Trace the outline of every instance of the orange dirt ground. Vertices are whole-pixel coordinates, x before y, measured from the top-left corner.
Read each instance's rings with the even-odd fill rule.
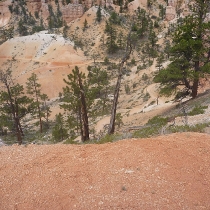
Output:
[[[168,209],[172,210],[183,209],[187,209],[191,210],[198,209],[210,209],[210,135],[206,134],[192,133],[179,133],[177,134],[167,135],[156,138],[123,140],[118,142],[99,145],[39,145],[17,146],[18,145],[0,147],[0,210],[14,210],[44,210],[48,209],[59,210],[65,210],[76,209],[80,210],[101,209],[123,209],[127,210],[134,209],[162,209],[160,210]]]

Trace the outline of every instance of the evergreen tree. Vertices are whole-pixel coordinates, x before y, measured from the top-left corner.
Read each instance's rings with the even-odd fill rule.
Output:
[[[69,28],[67,24],[65,23],[67,22],[64,22],[63,33],[63,37],[66,38],[68,37],[68,30]]]
[[[155,48],[156,46],[156,44],[157,40],[158,40],[153,28],[152,28],[149,33],[149,35],[148,39],[150,43],[152,48]]]
[[[49,105],[47,105],[47,100],[49,100],[48,96],[46,94],[42,94],[41,96],[42,104],[42,109],[43,117],[44,117],[46,121],[46,125],[45,123],[47,130],[49,127],[49,118],[51,114],[52,110],[51,112]]]
[[[136,18],[135,23],[133,26],[132,30],[137,32],[137,34],[139,37],[140,38],[144,38],[148,35],[149,29],[150,24],[151,26],[151,21],[145,10],[138,7],[136,14],[137,18],[136,16],[135,20]]]
[[[43,107],[42,102],[45,101],[46,101],[47,97],[45,94],[41,94],[41,86],[38,82],[38,78],[36,74],[34,73],[32,73],[31,77],[28,78],[28,82],[26,83],[27,93],[31,95],[32,98],[33,96],[33,102],[32,104],[33,110],[32,114],[39,118],[40,133],[44,132],[43,131],[43,123],[42,118],[46,116],[46,112],[45,114],[42,109]],[[49,112],[49,107],[45,109],[48,109],[47,118],[48,119]]]
[[[172,61],[167,68],[160,71],[156,76],[154,80],[156,82],[160,82],[162,86],[161,93],[163,94],[170,95],[171,93],[176,91],[178,87],[183,86],[184,88],[180,91],[183,93],[178,95],[181,96],[186,94],[190,92],[193,99],[197,96],[199,81],[200,78],[210,73],[210,49],[209,42],[210,38],[209,33],[210,26],[209,22],[204,21],[206,17],[208,6],[208,0],[195,0],[194,5],[192,9],[192,14],[186,17],[182,25],[179,25],[173,36],[173,41],[171,49]]]
[[[152,0],[147,0],[147,7],[150,9],[151,8],[153,3]]]
[[[85,31],[87,29],[88,25],[88,23],[86,19],[85,20],[83,24],[83,31]]]
[[[62,13],[60,9],[60,4],[58,2],[57,7],[57,17],[58,19],[62,17]]]
[[[73,68],[71,75],[70,73],[68,76],[68,80],[64,79],[64,82],[68,85],[63,89],[64,101],[66,103],[60,106],[71,113],[70,114],[73,118],[76,123],[72,123],[72,125],[77,125],[78,128],[79,126],[82,141],[86,141],[89,140],[89,132],[88,115],[88,111],[89,105],[87,99],[87,94],[86,90],[87,90],[85,79],[86,81],[86,77],[84,73],[80,72],[78,67],[76,65],[74,70]],[[71,128],[76,130],[76,127]]]
[[[116,24],[120,24],[120,20],[118,14],[114,11],[112,12],[111,12],[109,20],[110,23]]]
[[[28,35],[28,31],[26,25],[25,27],[24,22],[21,18],[18,24],[18,29],[19,33],[21,36],[25,36]]]
[[[121,31],[118,36],[117,42],[118,46],[119,49],[123,49],[125,45],[125,41],[123,35],[123,34]]]
[[[121,113],[117,113],[116,116],[115,127],[117,124],[118,128],[122,127],[120,126],[123,125],[123,120],[122,122],[123,115],[122,117]]]
[[[115,27],[110,22],[106,22],[106,26],[105,31],[107,34],[107,42],[106,42],[108,50],[109,53],[113,53],[116,52],[117,48],[118,48],[116,42],[116,40],[117,36]]]
[[[96,18],[97,22],[101,22],[102,16],[101,12],[101,8],[99,4],[96,15]]]
[[[108,132],[109,135],[114,133],[115,131],[115,126],[116,114],[118,101],[120,89],[121,86],[122,72],[124,64],[129,58],[132,51],[133,46],[132,43],[132,36],[131,31],[132,33],[133,23],[131,26],[131,29],[127,37],[126,51],[119,64],[118,75],[117,82],[115,87],[113,103],[112,107],[111,114],[110,122]]]
[[[90,89],[89,87],[89,97],[93,99],[101,99],[99,100],[98,101],[94,108],[93,106],[93,111],[95,115],[102,114],[104,114],[107,110],[110,104],[110,100],[108,98],[108,93],[110,92],[109,81],[110,77],[108,75],[106,71],[98,67],[91,67],[87,69],[89,69],[88,80],[89,86],[93,87]]]
[[[36,12],[34,14],[36,19],[40,18],[39,17],[39,15],[38,11],[34,11]]]
[[[15,84],[13,80],[11,75],[11,71],[9,71],[3,72],[1,69],[0,74],[0,82],[2,83],[5,90],[1,90],[0,93],[0,112],[1,118],[5,118],[5,122],[4,126],[8,126],[10,124],[6,124],[11,121],[12,121],[13,124],[16,137],[19,144],[22,144],[22,139],[24,135],[23,128],[21,121],[21,120],[29,111],[31,100],[24,94],[24,90],[23,86],[19,84]]]
[[[158,67],[159,72],[160,71],[162,67],[162,64],[164,60],[164,56],[161,54],[159,57],[158,55],[156,67]]]
[[[171,49],[170,41],[166,41],[166,43],[164,47],[164,53],[168,56],[165,58],[169,59],[170,55],[170,47]]]
[[[65,124],[63,116],[62,117],[61,113],[60,113],[56,115],[55,125],[52,130],[52,136],[54,137],[55,141],[61,141],[67,138],[68,137],[68,133],[66,127],[65,129]]]
[[[159,5],[160,12],[159,13],[160,18],[163,20],[165,17],[166,7],[165,9],[163,5]]]

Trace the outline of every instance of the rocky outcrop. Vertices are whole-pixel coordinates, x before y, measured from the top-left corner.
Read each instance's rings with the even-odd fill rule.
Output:
[[[43,0],[42,0],[41,9],[40,8],[41,16],[45,21],[47,19],[49,15],[48,4],[48,3]]]
[[[168,0],[168,6],[176,7],[177,1],[178,0]]]
[[[41,0],[26,0],[27,6],[29,10],[30,11],[34,11],[32,12],[39,11],[40,11],[40,9],[42,5],[42,4]]]
[[[2,27],[8,24],[11,17],[11,14],[8,7],[11,3],[11,0],[6,0],[8,1],[0,2],[0,27]]]
[[[167,6],[166,9],[166,20],[169,21],[173,20],[176,16],[176,12],[175,7],[171,6]]]
[[[63,20],[67,23],[73,20],[82,16],[84,12],[84,6],[81,4],[79,4],[78,0],[74,0],[72,4],[69,4],[65,6],[61,7],[62,17],[63,15]]]
[[[63,20],[67,23],[68,23],[75,19],[80,17],[84,14],[85,8],[89,9],[92,5],[99,4],[97,5],[101,4],[103,6],[109,6],[113,4],[113,0],[83,0],[80,4],[79,0],[73,0],[71,4],[66,5],[62,5],[61,0],[60,1],[60,9],[62,13],[63,17]],[[27,7],[29,12],[33,15],[37,12],[41,15],[39,16],[42,17],[44,21],[48,18],[50,14],[49,15],[48,5],[49,3],[55,6],[55,2],[50,0],[26,0]],[[11,17],[11,14],[8,8],[8,7],[11,3],[12,6],[12,0],[7,0],[3,2],[0,2],[0,27],[5,26],[9,21]]]
[[[169,21],[173,20],[177,15],[177,11],[175,10],[181,10],[182,12],[182,16],[186,16],[190,14],[189,10],[189,6],[190,2],[189,0],[168,0],[168,6],[166,8],[166,20]]]
[[[113,4],[113,0],[107,0],[103,3],[107,5],[105,6],[111,6]]]
[[[93,4],[97,4],[97,5],[101,4],[103,6],[110,6],[112,3],[113,5],[113,0],[109,0],[105,1],[105,0],[100,1],[100,0],[95,1],[91,0],[86,0],[81,3],[83,4],[80,4],[78,0],[73,0],[72,3],[61,7],[61,11],[63,16],[63,20],[65,20],[67,24],[68,23],[73,20],[80,17],[84,14],[84,10],[85,8],[89,9]]]

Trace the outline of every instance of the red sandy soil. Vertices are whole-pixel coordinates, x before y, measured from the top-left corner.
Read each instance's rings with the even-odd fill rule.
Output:
[[[80,210],[101,209],[123,209],[127,210],[134,209],[162,209],[187,209],[191,210],[198,209],[210,209],[210,135],[206,134],[192,133],[179,133],[147,139],[134,139],[126,140],[100,145],[37,145],[19,146],[17,145],[0,147],[0,210],[7,210],[13,209],[20,210],[30,210],[34,209],[43,210],[49,209],[64,210],[76,209]]]

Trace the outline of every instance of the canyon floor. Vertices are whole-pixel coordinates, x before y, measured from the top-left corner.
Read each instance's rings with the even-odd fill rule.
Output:
[[[18,209],[22,210],[43,209],[80,209],[127,209],[162,209],[210,209],[210,134],[188,133],[178,133],[170,135],[160,136],[156,138],[144,139],[136,139],[122,140],[117,142],[99,145],[64,145],[60,144],[54,145],[35,145],[19,146],[17,145],[0,147],[0,210]]]

